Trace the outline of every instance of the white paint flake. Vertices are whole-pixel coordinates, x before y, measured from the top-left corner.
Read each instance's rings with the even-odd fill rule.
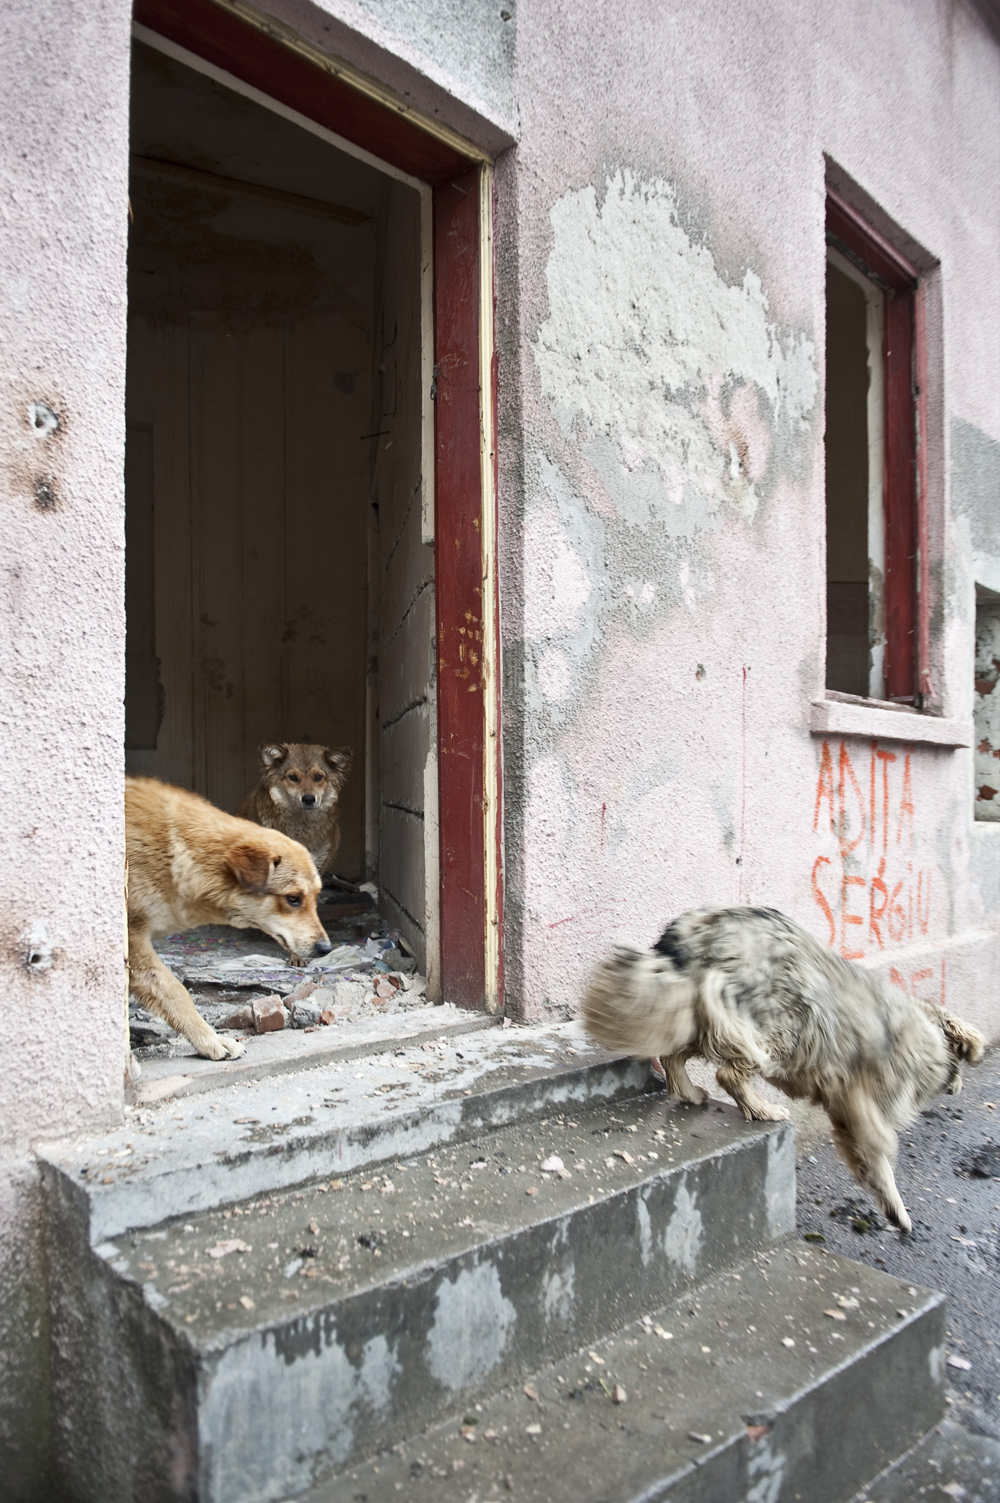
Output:
[[[531,640],[546,640],[577,629],[581,612],[591,595],[592,586],[582,561],[570,542],[554,508],[541,504],[530,513],[525,524],[524,548],[525,588],[525,634]]]
[[[758,276],[750,270],[733,286],[720,275],[709,248],[694,241],[680,222],[674,188],[664,180],[642,182],[628,171],[609,178],[602,203],[593,186],[567,192],[550,211],[555,238],[546,271],[550,309],[533,346],[540,380],[564,435],[577,441],[626,523],[641,528],[657,517],[677,533],[690,534],[729,501],[748,520],[755,514],[776,428],[792,432],[806,428],[818,390],[813,345],[805,336],[782,333],[768,320],[768,303]]]
[[[492,1263],[483,1263],[460,1271],[454,1282],[445,1277],[437,1290],[435,1319],[428,1336],[427,1366],[432,1375],[448,1388],[457,1391],[484,1378],[501,1360],[517,1315],[514,1305],[503,1295],[498,1271]]]
[[[674,1209],[664,1235],[663,1247],[667,1258],[693,1275],[697,1272],[697,1266],[703,1240],[703,1219],[696,1205],[696,1195],[689,1192],[683,1178],[677,1189]]]

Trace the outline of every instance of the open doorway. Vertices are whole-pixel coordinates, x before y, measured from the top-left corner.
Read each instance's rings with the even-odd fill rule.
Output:
[[[406,942],[434,998],[440,995],[433,469],[430,190],[219,75],[155,36],[134,41],[131,141],[126,487],[128,649],[126,703],[126,769],[191,788],[232,812],[258,779],[257,745],[270,740],[350,748],[354,765],[341,799],[341,844],[334,863],[337,876],[377,886],[382,917]]]

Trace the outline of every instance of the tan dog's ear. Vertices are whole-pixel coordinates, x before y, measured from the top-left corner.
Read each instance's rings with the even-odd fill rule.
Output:
[[[352,750],[345,747],[331,749],[324,747],[321,752],[328,766],[337,778],[343,783],[352,768]]]
[[[288,752],[288,745],[284,743],[265,742],[260,744],[258,751],[260,762],[264,771],[269,771],[283,761]]]
[[[272,859],[266,848],[249,841],[244,841],[231,848],[227,856],[227,865],[244,889],[256,895],[262,895],[266,890],[272,867]],[[276,858],[274,865],[279,864]]]

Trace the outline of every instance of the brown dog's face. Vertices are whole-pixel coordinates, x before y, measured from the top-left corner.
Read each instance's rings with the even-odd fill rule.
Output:
[[[317,812],[325,809],[328,813],[337,800],[351,766],[351,752],[346,748],[331,749],[321,745],[297,743],[263,743],[259,750],[264,783],[273,802],[278,806],[297,812]]]
[[[231,923],[236,927],[256,927],[272,937],[295,959],[305,960],[329,953],[332,947],[317,914],[316,901],[321,885],[315,866],[304,847],[275,831],[256,831],[230,849],[226,864],[238,884],[230,899]]]

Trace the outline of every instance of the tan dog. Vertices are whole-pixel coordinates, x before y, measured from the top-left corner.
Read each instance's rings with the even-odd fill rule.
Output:
[[[127,778],[125,799],[128,894],[129,965],[131,990],[141,1005],[184,1035],[201,1055],[215,1060],[244,1053],[243,1044],[221,1038],[199,1014],[189,993],[156,955],[151,939],[208,923],[260,929],[278,941],[295,958],[329,953],[332,947],[316,913],[316,899],[321,883],[308,852],[290,838],[224,813],[193,793],[146,778]]]
[[[979,1064],[986,1044],[981,1034],[939,1006],[910,997],[826,949],[796,923],[771,909],[737,907],[688,911],[670,925],[651,952],[621,948],[597,967],[584,997],[583,1012],[588,1029],[607,1049],[661,1058],[669,1089],[684,1101],[700,1105],[707,1095],[688,1078],[685,1062],[698,1054],[717,1067],[716,1080],[750,1119],[782,1120],[788,1109],[766,1102],[751,1085],[758,1072],[793,1098],[807,1098],[828,1111],[836,1144],[852,1172],[902,1232],[912,1229],[892,1172],[897,1146],[896,1131],[939,1093],[960,1091],[959,1060]]]
[[[322,875],[328,874],[340,842],[339,813],[339,796],[351,768],[352,754],[348,748],[330,749],[319,744],[265,742],[258,748],[262,775],[257,787],[239,804],[236,815],[268,828],[278,830],[306,847]]]

